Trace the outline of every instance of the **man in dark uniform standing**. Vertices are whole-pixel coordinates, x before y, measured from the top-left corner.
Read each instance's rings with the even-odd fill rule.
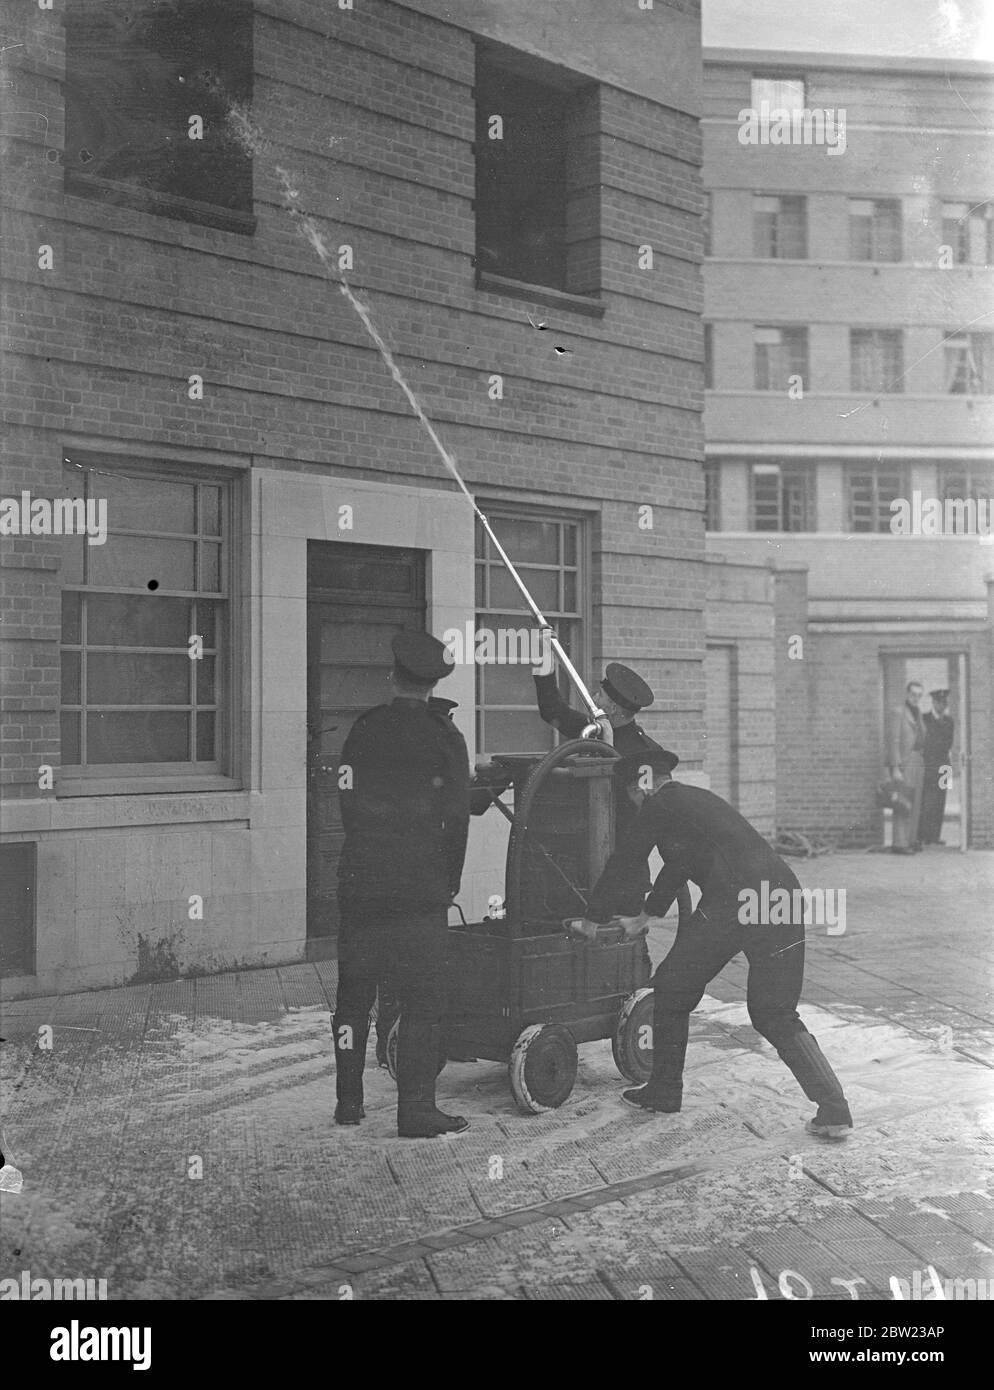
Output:
[[[923,755],[924,773],[919,838],[924,844],[942,844],[941,838],[947,791],[943,769],[949,768],[955,729],[954,719],[947,712],[949,689],[938,689],[930,692],[933,710],[924,714],[923,721],[925,730]]]
[[[619,663],[608,663],[602,679],[593,690],[593,698],[605,715],[605,721],[597,721],[601,726],[600,737],[614,746],[626,763],[625,768],[620,769],[616,802],[616,838],[621,840],[634,820],[634,808],[623,786],[634,759],[654,754],[660,747],[635,720],[635,714],[653,703],[654,693],[642,677],[630,668]],[[588,715],[574,709],[561,698],[554,672],[548,673],[548,640],[552,629],[542,629],[546,663],[533,670],[540,716],[567,738],[578,738],[593,721]],[[644,863],[639,878],[630,882],[628,911],[635,912],[651,886],[648,865]]]
[[[820,1137],[842,1139],[852,1127],[851,1114],[838,1078],[797,1014],[804,964],[804,928],[797,877],[759,834],[733,807],[710,791],[673,781],[669,774],[676,757],[664,752],[649,759],[658,770],[657,787],[643,802],[633,826],[620,841],[592,893],[584,927],[609,921],[629,895],[631,882],[638,879],[654,846],[665,862],[639,917],[624,919],[626,933],[646,929],[649,917],[662,918],[687,878],[701,887],[701,898],[690,922],[679,928],[674,944],[654,974],[653,1071],[648,1085],[624,1092],[624,1099],[647,1109],[670,1113],[680,1110],[690,1015],[702,998],[707,985],[739,951],[744,951],[749,963],[747,998],[752,1027],[771,1042],[818,1111],[806,1128]],[[792,893],[788,924],[743,925],[741,892],[750,889],[762,900],[765,883],[768,903],[779,887]]]
[[[402,1137],[431,1137],[468,1128],[464,1117],[445,1115],[434,1104],[441,1022],[446,1002],[447,907],[459,889],[468,833],[470,778],[466,744],[450,718],[428,702],[435,683],[454,669],[442,642],[426,634],[400,633],[393,639],[395,699],[362,715],[353,726],[342,750],[339,783],[345,842],[338,868],[340,919],[338,1000],[333,1025],[337,1070],[336,1123],[357,1125],[363,1116],[363,1073],[370,1010],[379,987],[399,1001],[401,1011],[398,1041],[398,1134]]]
[[[652,704],[655,695],[647,683],[630,668],[619,663],[608,663],[603,678],[593,691],[593,699],[604,712],[609,728],[602,728],[601,734],[623,757],[636,756],[645,751],[650,751],[654,743],[635,720],[636,713]],[[556,728],[567,738],[577,738],[593,722],[589,716],[572,708],[561,697],[554,672],[546,672],[544,666],[533,670],[540,715],[544,722]]]

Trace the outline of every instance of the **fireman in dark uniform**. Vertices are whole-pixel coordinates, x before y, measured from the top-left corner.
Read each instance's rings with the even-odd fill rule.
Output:
[[[950,757],[955,734],[955,723],[947,711],[949,689],[938,689],[930,692],[932,711],[924,714],[924,775],[919,837],[924,844],[940,844],[945,808],[947,790],[942,769],[950,767]]]
[[[474,774],[470,790],[470,809],[472,817],[482,815],[493,805],[494,801],[510,784],[511,773],[491,767]],[[376,1057],[378,1065],[384,1068],[388,1066],[388,1045],[390,1032],[400,1013],[400,1002],[390,993],[387,985],[381,980],[378,992],[376,1022]],[[429,696],[427,703],[429,710],[437,713],[451,721],[458,702],[443,697]]]
[[[603,678],[593,691],[593,698],[606,717],[601,724],[600,737],[612,744],[625,761],[619,772],[616,806],[616,838],[621,841],[634,820],[633,806],[625,790],[625,783],[638,759],[659,753],[659,746],[634,719],[636,714],[653,703],[654,693],[647,683],[632,669],[619,663],[608,663]],[[533,670],[540,717],[568,738],[578,738],[593,721],[588,715],[574,709],[560,697],[555,673],[544,673],[544,667]],[[639,879],[630,881],[628,905],[619,905],[619,911],[637,912],[650,886],[649,866],[644,863]],[[544,639],[551,635],[551,629],[543,629]]]
[[[400,633],[393,639],[395,699],[364,714],[354,723],[341,754],[339,785],[345,841],[338,869],[341,920],[338,998],[333,1023],[337,1070],[337,1124],[358,1124],[363,1115],[363,1072],[370,1011],[379,987],[399,1001],[401,1011],[398,1041],[398,1134],[402,1137],[431,1137],[468,1128],[464,1117],[445,1115],[435,1105],[435,1086],[441,1022],[446,1002],[447,906],[459,890],[469,823],[470,778],[466,742],[446,714],[428,704],[432,688],[454,668],[441,641],[425,634]]]
[[[773,1045],[818,1111],[806,1128],[821,1138],[841,1139],[852,1127],[852,1118],[839,1080],[797,1013],[804,968],[804,912],[789,911],[790,925],[744,925],[741,916],[741,890],[750,889],[761,897],[765,881],[771,896],[778,887],[792,892],[801,886],[790,868],[736,810],[712,792],[671,780],[672,753],[652,760],[657,770],[655,790],[645,797],[631,830],[620,842],[591,895],[584,929],[612,918],[643,871],[650,851],[656,847],[665,863],[639,917],[624,919],[626,933],[639,931],[666,913],[680,885],[690,878],[702,890],[699,905],[654,974],[653,1069],[649,1084],[623,1093],[626,1100],[647,1109],[671,1113],[681,1110],[683,1073],[691,1012],[697,1007],[709,982],[742,950],[749,963],[747,1002],[752,1026]]]

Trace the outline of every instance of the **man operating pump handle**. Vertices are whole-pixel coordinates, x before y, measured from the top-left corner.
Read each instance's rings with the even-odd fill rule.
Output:
[[[851,1113],[837,1075],[797,1013],[804,971],[804,919],[758,925],[742,924],[742,891],[787,888],[796,904],[800,884],[790,868],[736,810],[711,791],[674,781],[671,774],[677,756],[661,749],[641,759],[653,771],[654,791],[640,794],[646,774],[630,759],[629,792],[642,803],[636,817],[619,836],[616,848],[589,898],[587,917],[572,924],[575,934],[591,937],[608,921],[620,921],[628,936],[647,929],[665,915],[682,884],[689,879],[702,890],[692,918],[679,926],[674,943],[652,978],[654,997],[652,1074],[648,1084],[622,1093],[628,1103],[667,1114],[680,1111],[690,1018],[709,984],[733,957],[744,951],[748,961],[747,1005],[752,1026],[773,1045],[807,1097],[819,1107],[806,1128],[821,1139],[844,1139],[852,1128]],[[640,912],[631,916],[632,889],[644,880],[648,856],[655,847],[664,863]]]

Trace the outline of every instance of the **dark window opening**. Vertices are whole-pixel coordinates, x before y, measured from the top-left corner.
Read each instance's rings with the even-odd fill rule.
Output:
[[[571,73],[489,45],[478,46],[476,68],[476,264],[479,273],[581,295],[596,294],[599,288],[599,168],[595,133],[583,119],[596,95],[596,86]]]
[[[243,231],[252,231],[252,160],[232,129],[228,113],[251,102],[253,69],[252,6],[244,0],[174,0],[166,5],[103,0],[74,6],[66,16],[66,186],[69,191],[173,217]]]

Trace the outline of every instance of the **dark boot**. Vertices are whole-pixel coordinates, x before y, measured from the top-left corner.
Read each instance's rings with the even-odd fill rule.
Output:
[[[337,1103],[335,1111],[335,1123],[341,1125],[357,1125],[365,1115],[363,1104],[363,1075],[369,1023],[368,1016],[360,1022],[336,1014],[332,1019],[332,1026],[336,1060],[336,1087]],[[351,1026],[352,1034],[350,1047],[341,1046],[339,1029]]]
[[[402,1013],[398,1041],[398,1136],[413,1138],[434,1138],[446,1133],[458,1133],[468,1128],[468,1122],[464,1117],[445,1114],[436,1107],[435,1084],[441,1030],[439,1026],[408,1022]]]
[[[667,1004],[658,988],[654,993],[653,1022],[653,1066],[649,1082],[644,1086],[624,1091],[621,1096],[627,1103],[662,1113],[678,1113],[682,1104],[682,1080],[689,1034],[689,1015],[676,1013]]]
[[[814,1037],[803,1028],[776,1045],[778,1054],[794,1075],[807,1098],[818,1105],[818,1113],[807,1125],[808,1131],[820,1137],[833,1139],[844,1138],[854,1125],[841,1084]]]

